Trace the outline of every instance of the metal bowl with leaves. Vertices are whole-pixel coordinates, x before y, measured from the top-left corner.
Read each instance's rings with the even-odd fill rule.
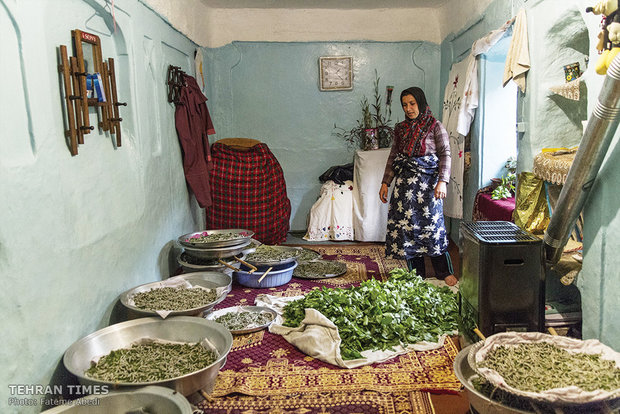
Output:
[[[141,318],[112,325],[97,331],[73,343],[64,354],[63,362],[68,371],[77,377],[79,382],[84,385],[107,385],[111,389],[137,387],[156,385],[172,388],[183,395],[187,396],[201,389],[207,392],[211,392],[220,369],[225,364],[227,356],[232,346],[232,334],[221,324],[201,318],[185,316],[178,316],[166,319],[156,318]],[[116,350],[127,349],[133,345],[145,340],[160,341],[189,344],[203,343],[206,339],[210,347],[216,351],[215,360],[207,366],[203,366],[187,374],[160,380],[137,382],[100,380],[86,374],[94,362]]]
[[[599,413],[615,412],[620,409],[620,353],[594,339],[584,341],[569,337],[549,335],[537,332],[501,332],[490,336],[482,341],[468,347],[467,364],[476,374],[475,383],[479,391],[485,391],[496,400],[514,408],[530,410],[538,412],[560,412],[564,414],[583,413]]]
[[[171,316],[198,316],[210,310],[216,305],[224,300],[231,289],[232,281],[232,277],[221,272],[194,272],[173,277],[163,281],[147,283],[128,290],[120,295],[120,301],[127,309],[127,315],[128,319],[133,319],[142,317],[159,316],[163,314],[154,310],[144,309],[136,306],[133,302],[134,295],[166,286],[166,282],[184,282],[183,284],[188,286],[215,290],[214,300],[191,308],[180,310],[173,310],[165,314],[166,317]]]
[[[262,306],[234,306],[213,311],[205,316],[206,319],[215,321],[222,324],[228,328],[233,335],[250,333],[259,331],[263,329],[268,328],[277,316],[276,312],[270,308]]]
[[[238,246],[250,241],[255,232],[243,229],[221,229],[219,230],[206,230],[185,234],[179,237],[178,241],[182,246],[205,249],[232,246]]]

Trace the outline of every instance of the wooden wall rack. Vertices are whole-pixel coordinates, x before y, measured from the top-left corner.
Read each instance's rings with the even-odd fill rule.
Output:
[[[66,45],[60,45],[60,61],[59,70],[62,75],[64,88],[68,129],[64,133],[69,139],[70,152],[74,156],[78,154],[78,144],[84,144],[84,135],[90,133],[95,127],[90,125],[89,107],[93,106],[97,110],[99,121],[98,125],[100,129],[115,135],[117,148],[121,146],[121,124],[122,119],[119,114],[119,106],[126,106],[126,102],[118,102],[115,71],[114,58],[109,58],[106,62],[102,58],[100,38],[96,35],[76,29],[71,31],[74,55],[69,58]],[[89,96],[89,90],[87,86],[87,76],[99,74],[101,93],[101,97]],[[86,58],[83,51],[89,47],[92,51],[92,56]]]

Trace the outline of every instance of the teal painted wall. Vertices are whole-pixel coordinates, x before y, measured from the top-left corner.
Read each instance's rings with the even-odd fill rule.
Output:
[[[41,395],[11,395],[7,384],[62,384],[66,382],[61,360],[64,352],[73,342],[109,324],[114,317],[114,306],[119,294],[132,287],[169,276],[174,259],[171,241],[201,225],[200,212],[189,196],[182,169],[180,149],[173,121],[174,107],[167,103],[166,71],[169,64],[176,65],[191,73],[196,45],[174,30],[140,2],[133,0],[115,0],[116,30],[115,34],[108,1],[80,0],[47,1],[43,0],[12,1],[0,0],[0,91],[0,123],[3,129],[0,144],[0,269],[0,312],[2,316],[2,346],[0,350],[0,412],[38,412],[42,407],[7,406],[9,397],[37,398]],[[71,156],[64,137],[63,106],[58,69],[58,46],[66,44],[71,51],[71,30],[77,28],[99,35],[102,41],[103,58],[115,58],[119,99],[129,104],[122,108],[122,147],[115,148],[112,137],[97,130],[87,136],[76,157]],[[90,122],[97,123],[95,112],[91,108]]]
[[[353,150],[341,139],[332,135],[335,124],[348,129],[353,127],[361,116],[359,101],[365,96],[372,102],[374,91],[375,68],[380,76],[380,90],[385,100],[385,86],[394,85],[392,112],[394,121],[404,119],[398,100],[400,91],[412,85],[420,86],[426,91],[430,106],[435,113],[440,113],[439,87],[439,46],[424,42],[316,42],[302,43],[237,42],[220,48],[203,50],[207,75],[209,106],[217,134],[214,139],[230,137],[249,137],[259,139],[267,144],[282,166],[292,207],[291,230],[306,230],[309,210],[318,197],[321,184],[318,177],[331,166],[350,163],[353,159]],[[352,56],[354,64],[354,87],[352,91],[320,92],[318,84],[318,60],[320,56],[334,56],[338,55]]]

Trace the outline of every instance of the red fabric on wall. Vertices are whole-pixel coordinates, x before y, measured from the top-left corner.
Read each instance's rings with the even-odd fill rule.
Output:
[[[213,164],[210,174],[210,184],[213,189],[212,195],[213,203],[210,209],[206,209],[206,229],[242,228],[253,231],[257,240],[270,245],[284,243],[288,231],[291,208],[290,202],[287,196],[285,180],[281,166],[266,144],[262,143],[249,148],[248,151],[239,151],[217,142],[212,145],[211,152]]]
[[[183,75],[185,85],[181,88],[179,99],[176,103],[175,116],[175,124],[183,155],[183,167],[186,180],[201,207],[209,207],[212,203],[209,182],[209,170],[211,159],[208,137],[209,134],[216,134],[206,105],[207,99],[201,91],[195,79],[188,75]]]

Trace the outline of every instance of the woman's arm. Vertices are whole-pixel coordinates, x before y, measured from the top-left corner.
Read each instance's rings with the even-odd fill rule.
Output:
[[[389,186],[394,178],[394,172],[392,167],[393,161],[396,156],[398,152],[398,143],[396,138],[392,145],[386,164],[383,177],[381,182]]]
[[[451,157],[449,135],[444,126],[438,120],[434,129],[434,138],[436,150],[436,154],[439,159],[439,181],[441,182],[448,183],[450,179],[451,165]]]

